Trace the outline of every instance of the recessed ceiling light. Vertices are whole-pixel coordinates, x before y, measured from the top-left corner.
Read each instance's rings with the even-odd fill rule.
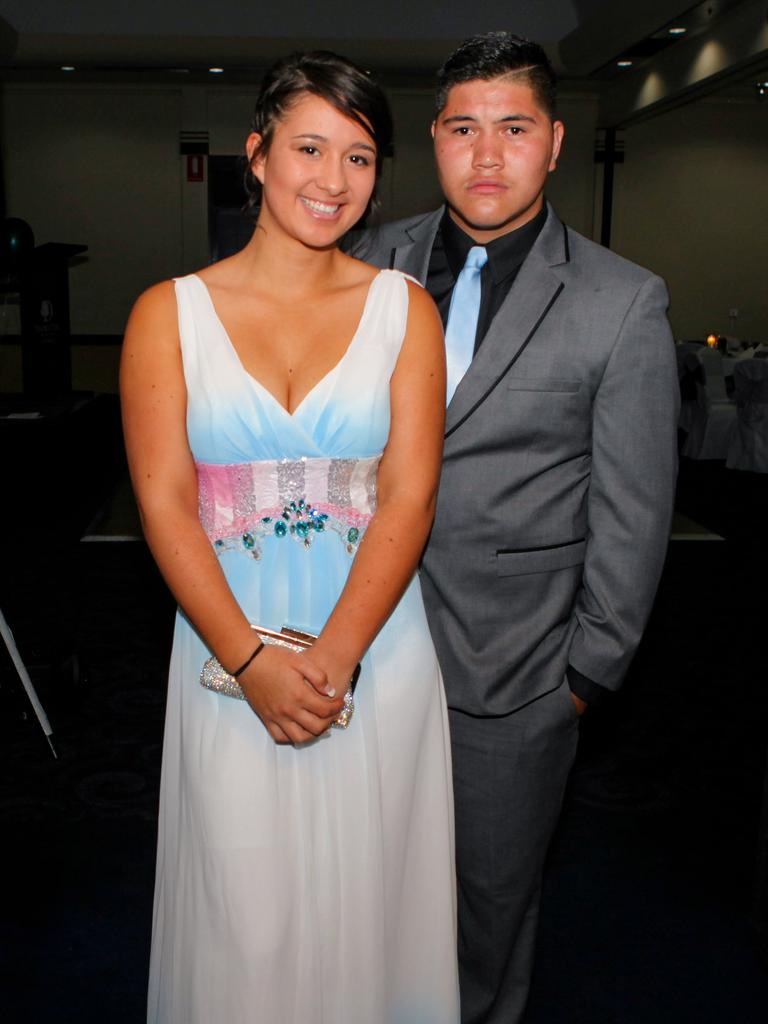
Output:
[[[629,60],[617,60],[617,66],[621,68],[627,68],[633,66],[633,61]]]
[[[669,34],[674,35],[684,35],[688,30],[684,27],[673,27],[668,30]]]
[[[223,73],[225,68],[221,67],[211,67],[208,69],[210,73],[218,74],[219,73]]]
[[[75,66],[71,66],[67,65],[68,66],[61,66],[60,70],[66,72],[72,72],[76,70]]]

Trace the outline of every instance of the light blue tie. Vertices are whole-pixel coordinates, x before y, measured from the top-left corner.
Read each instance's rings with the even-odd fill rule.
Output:
[[[468,253],[465,263],[455,283],[449,309],[445,337],[447,368],[447,402],[448,404],[472,361],[481,297],[481,271],[488,258],[486,249],[481,246],[473,246]]]

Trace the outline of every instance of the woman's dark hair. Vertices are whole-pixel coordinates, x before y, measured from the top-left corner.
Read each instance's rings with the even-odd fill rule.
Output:
[[[376,177],[380,174],[384,156],[391,152],[393,128],[391,112],[384,92],[364,71],[352,62],[332,52],[319,50],[293,53],[274,64],[262,79],[250,128],[261,136],[261,144],[246,167],[245,186],[249,197],[245,208],[247,212],[255,212],[261,197],[261,186],[250,167],[254,155],[266,156],[272,142],[275,126],[302,94],[309,93],[321,97],[341,113],[359,124],[374,140],[376,147]]]
[[[489,80],[507,75],[520,75],[531,88],[538,103],[554,121],[556,114],[556,77],[550,62],[540,45],[506,31],[498,31],[475,36],[466,40],[451,54],[437,73],[436,96],[436,116],[444,109],[450,89],[457,84],[478,79]]]

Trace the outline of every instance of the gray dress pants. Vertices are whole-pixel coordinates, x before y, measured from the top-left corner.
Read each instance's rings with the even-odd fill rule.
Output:
[[[566,681],[561,686],[507,716],[490,718],[475,717],[454,709],[449,712],[452,746],[456,823],[459,930],[459,970],[463,1024],[517,1024],[523,1018],[533,964],[543,863],[560,811],[567,778],[575,756],[578,736],[578,718]]]

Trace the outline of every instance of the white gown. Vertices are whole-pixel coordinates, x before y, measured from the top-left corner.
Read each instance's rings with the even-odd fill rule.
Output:
[[[170,674],[163,760],[148,1018],[152,1024],[451,1024],[459,1021],[456,946],[453,819],[448,728],[442,686],[417,579],[413,581],[364,658],[351,725],[300,748],[276,745],[248,704],[202,689],[197,679],[209,653],[181,612],[177,617]],[[338,598],[376,500],[376,471],[389,431],[389,381],[402,343],[408,308],[407,282],[397,271],[381,271],[372,282],[358,329],[343,357],[291,415],[242,367],[202,280],[193,274],[176,282],[183,363],[188,395],[187,430],[198,471],[201,520],[234,593],[251,622],[278,629],[285,624],[318,633]]]

